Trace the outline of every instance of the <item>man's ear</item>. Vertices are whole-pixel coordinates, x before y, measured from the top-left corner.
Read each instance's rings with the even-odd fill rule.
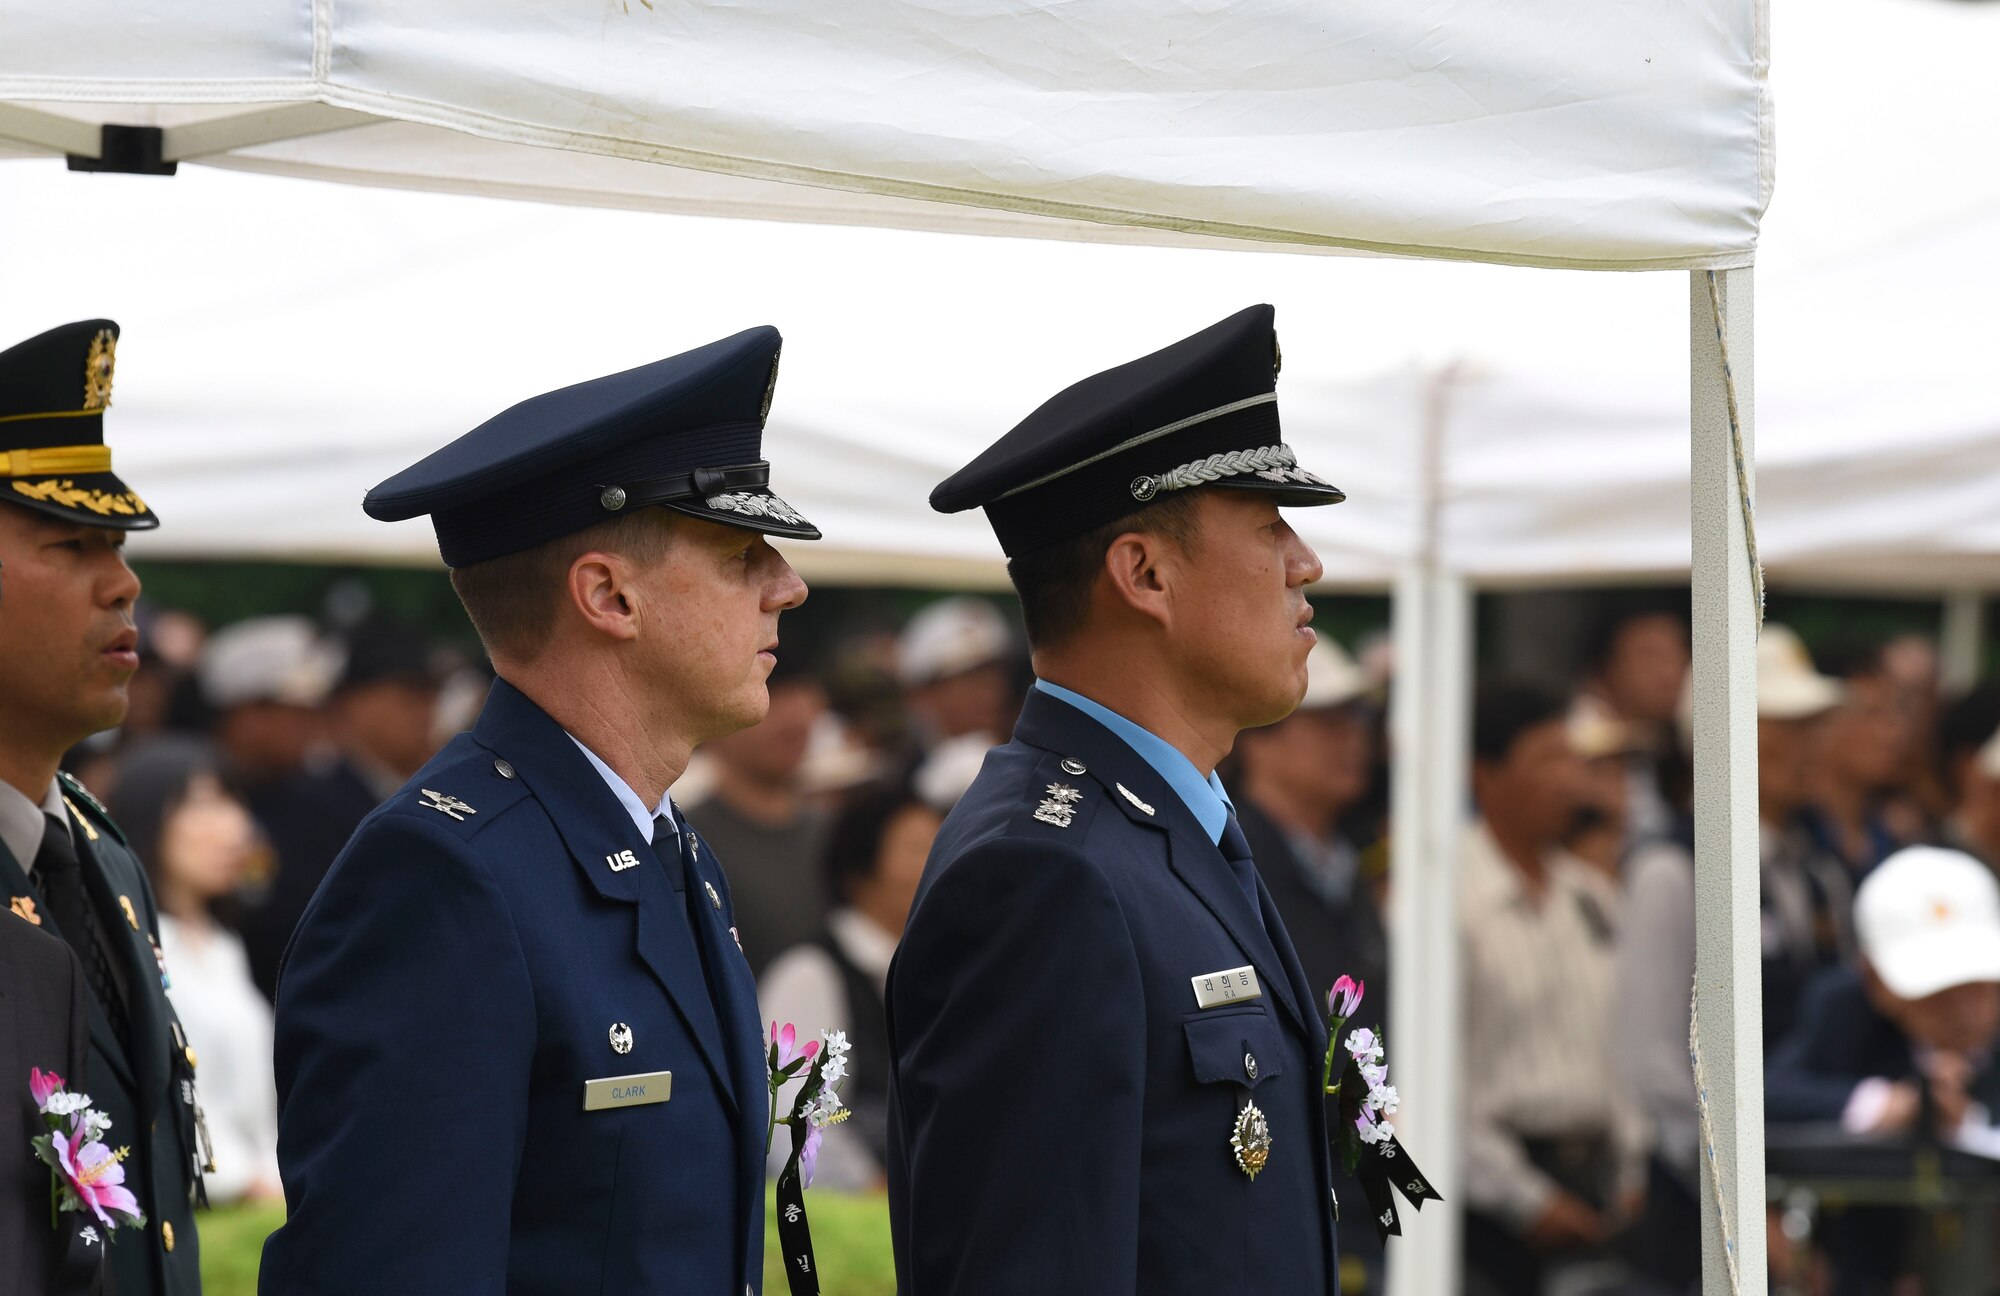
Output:
[[[565,593],[570,606],[590,630],[621,640],[635,639],[638,633],[638,610],[632,591],[630,563],[622,555],[592,550],[578,557],[568,569]]]
[[[1138,615],[1167,625],[1171,616],[1171,593],[1178,573],[1174,561],[1179,552],[1165,536],[1141,532],[1126,532],[1115,538],[1108,547],[1103,566],[1103,578],[1108,584],[1110,596],[1119,605]]]

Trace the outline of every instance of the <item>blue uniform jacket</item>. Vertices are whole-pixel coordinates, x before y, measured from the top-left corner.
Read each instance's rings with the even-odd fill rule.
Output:
[[[1012,742],[994,751],[938,836],[887,985],[893,1056],[889,1183],[898,1282],[905,1296],[967,1296],[971,1293],[1323,1296],[1338,1291],[1326,1111],[1319,1094],[1325,1027],[1278,914],[1259,884],[1260,916],[1186,806],[1146,761],[1096,720],[1050,695],[1031,693]],[[1238,1166],[1229,1141],[1245,1095],[1265,1113],[1275,1142],[1269,1163],[1253,1182]],[[1247,965],[1255,967],[1262,997],[1199,1009],[1191,978]],[[1037,814],[1050,799],[1070,812]]]
[[[259,1289],[266,1294],[729,1293],[761,1289],[764,1143],[768,1095],[754,982],[733,936],[727,886],[718,864],[697,840],[692,937],[670,876],[617,798],[562,729],[526,696],[499,681],[472,733],[459,736],[361,826],[314,897],[290,946],[279,984],[276,1043],[281,1165],[290,1218],[265,1246]],[[671,1071],[669,1101],[585,1111],[587,1080]],[[613,1048],[613,1024],[629,1028],[630,1052]],[[431,792],[471,807],[445,813]]]

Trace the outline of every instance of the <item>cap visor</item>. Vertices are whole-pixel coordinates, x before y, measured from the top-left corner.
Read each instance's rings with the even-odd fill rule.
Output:
[[[0,489],[0,499],[44,514],[82,525],[121,530],[144,530],[159,527],[159,518],[114,473],[104,472],[52,478],[11,478]]]
[[[1878,951],[1870,960],[1884,984],[1901,999],[1919,999],[1962,984],[2000,981],[2000,929],[1987,923],[1968,922],[1950,929],[1903,940],[1887,951]]]
[[[710,522],[780,537],[810,540],[822,539],[822,533],[782,498],[763,488],[746,488],[709,496],[663,501],[660,506]]]
[[[1259,491],[1277,496],[1275,504],[1291,507],[1330,505],[1342,502],[1347,496],[1336,487],[1322,483],[1306,483],[1293,480],[1277,481],[1268,480],[1253,473],[1244,473],[1221,479],[1209,484],[1222,488]]]

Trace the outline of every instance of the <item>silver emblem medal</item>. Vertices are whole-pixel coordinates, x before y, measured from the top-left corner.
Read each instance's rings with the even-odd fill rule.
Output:
[[[1230,1143],[1238,1166],[1252,1181],[1268,1162],[1273,1143],[1266,1119],[1254,1102],[1246,1102],[1236,1118]]]
[[[620,1022],[612,1025],[609,1030],[609,1043],[614,1052],[620,1055],[630,1054],[634,1043],[632,1030],[627,1024]]]

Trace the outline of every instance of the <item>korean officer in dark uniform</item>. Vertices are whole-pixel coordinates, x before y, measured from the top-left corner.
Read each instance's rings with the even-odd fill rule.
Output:
[[[35,910],[24,901],[13,919],[0,915],[0,1145],[14,1148],[0,1177],[0,1291],[30,1296],[83,1296],[101,1290],[103,1247],[97,1243],[96,1219],[75,1211],[50,1220],[50,1168],[36,1158],[20,1154],[33,1139],[48,1132],[30,1081],[36,1070],[52,1071],[78,1091],[87,1091],[88,1014],[84,973],[73,952],[57,937],[38,929]],[[0,616],[5,616],[4,596],[0,596]]]
[[[1242,729],[1278,721],[1303,697],[1312,632],[1303,588],[1321,575],[1320,561],[1286,523],[1278,506],[1338,503],[1343,494],[1301,466],[1281,437],[1274,385],[1279,362],[1271,308],[1262,305],[1059,393],[931,494],[940,512],[985,508],[1020,596],[1037,676],[1011,741],[993,752],[937,838],[887,985],[893,1057],[889,1184],[896,1264],[904,1296],[1029,1293],[1329,1296],[1338,1286],[1326,1114],[1320,1094],[1324,987],[1309,986],[1214,770]]]
[[[275,1051],[287,1222],[266,1244],[259,1289],[266,1294],[735,1293],[761,1289],[767,1084],[759,1011],[721,865],[666,795],[696,746],[763,717],[781,613],[804,600],[805,586],[768,538],[816,539],[820,533],[772,490],[759,446],[776,378],[780,336],[765,326],[666,360],[536,397],[513,407],[368,492],[364,508],[382,521],[430,515],[444,563],[499,676],[480,717],[362,823],[309,904],[280,968]]]
[[[128,684],[140,661],[133,607],[141,586],[121,553],[127,533],[158,526],[156,514],[113,471],[102,423],[111,398],[119,328],[102,318],[61,326],[0,353],[0,664],[0,890],[11,910],[70,945],[85,972],[89,1041],[88,1076],[64,1076],[112,1121],[104,1142],[131,1149],[121,1169],[147,1223],[121,1232],[105,1253],[108,1289],[122,1296],[143,1293],[188,1296],[201,1290],[194,1212],[206,1159],[194,1076],[198,1059],[169,1003],[154,898],[144,870],[99,802],[57,766],[69,747],[124,720]]]

